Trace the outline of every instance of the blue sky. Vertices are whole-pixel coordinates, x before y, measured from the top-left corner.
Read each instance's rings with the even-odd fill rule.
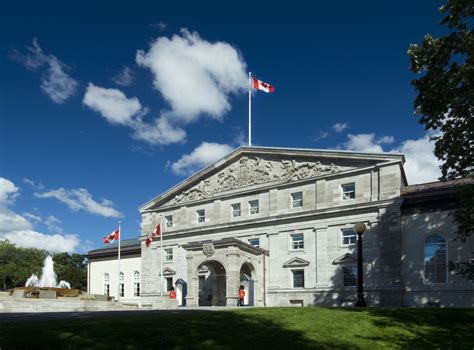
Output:
[[[442,2],[387,1],[330,3],[291,2],[291,6],[279,6],[272,2],[240,2],[223,7],[222,2],[119,2],[29,2],[3,1],[0,7],[0,239],[7,238],[20,245],[81,252],[101,245],[101,237],[110,232],[123,220],[123,238],[136,237],[140,231],[138,207],[189,175],[247,141],[247,101],[245,76],[249,70],[257,77],[275,86],[276,92],[269,94],[258,92],[253,97],[253,144],[265,146],[342,149],[365,151],[399,151],[406,154],[409,182],[414,183],[435,180],[439,173],[428,137],[414,115],[412,105],[415,93],[409,82],[414,76],[408,69],[407,49],[410,43],[420,42],[426,33],[440,34],[438,7]]]

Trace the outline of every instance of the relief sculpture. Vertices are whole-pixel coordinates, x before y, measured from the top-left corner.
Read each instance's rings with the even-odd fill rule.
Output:
[[[183,192],[175,197],[171,203],[171,205],[199,200],[211,197],[215,193],[236,189],[248,186],[274,182],[288,182],[306,179],[327,174],[331,174],[341,171],[338,167],[332,163],[328,165],[324,165],[320,161],[316,162],[298,162],[295,160],[283,160],[279,163],[270,161],[257,157],[253,159],[246,156],[242,156],[239,161],[231,165],[216,175]]]

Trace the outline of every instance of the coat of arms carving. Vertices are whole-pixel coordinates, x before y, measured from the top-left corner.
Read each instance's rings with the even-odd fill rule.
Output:
[[[203,253],[207,256],[211,256],[213,255],[215,251],[215,247],[214,247],[213,243],[204,243],[203,246]]]

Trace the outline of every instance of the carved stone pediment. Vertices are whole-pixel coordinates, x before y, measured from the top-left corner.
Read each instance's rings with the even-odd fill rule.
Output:
[[[163,275],[166,276],[175,275],[176,273],[176,271],[168,267],[164,267],[166,268],[163,268]]]
[[[309,265],[310,263],[310,262],[301,258],[297,257],[293,258],[283,264],[283,267],[289,268],[298,267],[304,267]]]
[[[205,199],[221,192],[257,185],[269,183],[283,183],[307,179],[323,175],[338,173],[341,169],[332,163],[323,165],[320,161],[312,162],[307,161],[301,162],[294,160],[283,160],[279,161],[271,160],[265,160],[256,156],[254,157],[242,156],[240,159],[221,171],[207,179],[203,180],[196,185],[182,192],[174,197],[168,205],[175,205]]]
[[[357,263],[357,258],[352,254],[350,253],[346,253],[341,256],[335,259],[333,262],[334,265],[355,264]]]

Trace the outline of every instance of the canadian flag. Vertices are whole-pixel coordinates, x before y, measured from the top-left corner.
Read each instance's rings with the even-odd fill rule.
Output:
[[[275,88],[271,85],[269,84],[252,77],[253,88],[257,90],[259,90],[263,91],[267,93],[274,92],[275,90]]]
[[[121,232],[117,229],[102,239],[105,244],[112,243],[116,240],[119,239],[120,233]]]
[[[153,238],[158,237],[160,237],[161,233],[161,229],[160,224],[158,224],[155,229],[155,230],[151,232],[148,236],[146,240],[146,247],[148,247],[150,246],[153,239]]]

